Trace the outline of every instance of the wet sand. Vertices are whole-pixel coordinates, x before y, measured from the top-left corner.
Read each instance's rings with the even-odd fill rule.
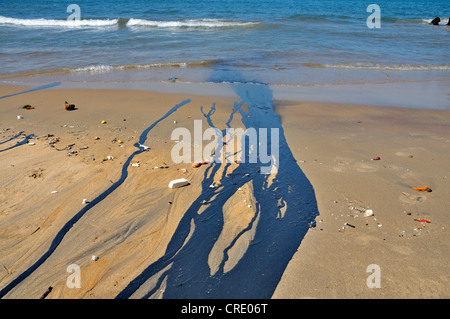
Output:
[[[196,231],[219,216],[223,226],[209,242],[204,253],[210,275],[233,273],[246,252],[259,249],[263,243],[254,240],[257,227],[265,223],[259,219],[253,181],[244,184],[232,193],[218,193],[223,212],[209,216],[208,203],[198,203],[204,192],[205,175],[212,190],[219,189],[223,178],[241,170],[236,162],[213,170],[210,164],[193,169],[189,163],[174,164],[171,159],[172,141],[169,136],[175,127],[185,127],[193,131],[193,119],[201,119],[204,129],[210,125],[201,108],[206,114],[214,104],[215,110],[211,118],[216,126],[224,129],[239,98],[122,90],[46,89],[0,99],[0,165],[1,169],[0,218],[0,289],[7,287],[46,253],[55,238],[61,238],[57,246],[40,265],[6,293],[4,298],[38,298],[51,286],[51,291],[45,298],[115,298],[151,265],[156,264],[155,272],[129,294],[129,298],[160,298],[173,290],[169,269],[183,264],[181,256],[195,250]],[[276,278],[272,298],[445,298],[450,296],[448,270],[449,243],[448,238],[450,193],[448,189],[450,130],[450,112],[304,102],[274,101],[289,148],[314,190],[319,215],[315,219],[315,227],[309,228],[280,278]],[[366,267],[375,263],[381,268],[381,288],[368,288],[366,282],[369,274]],[[145,141],[148,151],[136,153],[126,167],[126,179],[118,185],[124,173],[123,166],[138,149],[135,145],[144,131],[156,122]],[[69,288],[67,267],[73,264],[81,267],[81,288]],[[185,231],[167,263],[156,263],[169,252],[181,221],[185,226]],[[110,188],[108,195],[89,209],[70,227],[66,224],[88,205],[83,200],[92,201]],[[168,188],[168,181],[183,177],[190,181],[190,186],[174,190]],[[28,88],[0,86],[0,97]],[[227,125],[242,128],[241,114],[237,113]],[[283,222],[283,205],[275,209],[274,217]],[[186,207],[198,207],[192,219],[186,218]],[[433,192],[417,192],[410,187],[429,186]],[[65,111],[64,100],[76,105],[76,111]],[[186,271],[182,273],[184,284],[194,284]],[[365,217],[361,212],[371,208],[375,216]],[[24,104],[31,104],[36,109],[22,110]],[[168,116],[169,109],[185,103]],[[270,269],[260,275],[271,278]],[[63,238],[57,235],[67,228]],[[28,138],[28,143],[15,146]],[[261,283],[255,282],[255,291]]]

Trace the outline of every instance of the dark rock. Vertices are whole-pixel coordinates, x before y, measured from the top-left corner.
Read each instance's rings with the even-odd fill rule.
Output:
[[[440,19],[439,17],[435,17],[430,23],[432,25],[439,25]]]

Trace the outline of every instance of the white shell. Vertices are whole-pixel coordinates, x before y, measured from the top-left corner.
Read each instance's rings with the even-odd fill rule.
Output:
[[[374,215],[374,214],[372,209],[367,209],[364,214],[364,216],[369,217]]]

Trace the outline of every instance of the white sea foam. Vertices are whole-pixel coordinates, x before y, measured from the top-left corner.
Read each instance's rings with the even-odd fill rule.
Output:
[[[113,71],[114,69],[118,70],[121,68],[115,67],[108,65],[92,65],[90,66],[89,66],[78,68],[71,70],[73,72],[104,72]]]
[[[346,69],[351,70],[368,70],[391,71],[450,71],[450,64],[407,64],[397,63],[399,64],[391,63],[380,63],[358,62],[351,63],[324,64],[312,63],[305,63],[302,65],[314,68]]]
[[[129,26],[142,26],[158,28],[219,28],[236,27],[240,27],[253,26],[258,24],[258,22],[248,22],[234,21],[214,19],[195,19],[175,21],[159,21],[139,19],[130,18],[126,25]]]
[[[220,28],[243,27],[253,26],[259,24],[258,22],[233,21],[231,20],[207,19],[194,19],[174,21],[161,21],[131,18],[129,19],[120,19],[126,21],[126,26],[131,27],[142,27],[165,28]],[[119,19],[87,19],[73,20],[51,19],[22,19],[0,16],[0,25],[26,26],[29,27],[66,27],[71,28],[94,27],[102,27],[115,26],[119,24]]]
[[[117,65],[91,65],[83,67],[72,69],[64,69],[63,72],[79,73],[86,72],[99,73],[112,71],[129,70],[149,69],[158,68],[178,68],[201,67],[205,67],[215,62],[215,59],[210,61],[204,61],[182,62],[163,62],[157,63],[139,64]]]
[[[117,25],[119,19],[108,19],[104,20],[96,19],[67,20],[45,19],[20,19],[0,16],[0,25],[12,25],[16,26],[37,27],[66,27],[70,28],[91,27],[99,27],[112,26]]]
[[[449,20],[449,18],[440,18],[439,26],[440,25],[447,25],[447,24]],[[431,22],[434,18],[432,19],[422,19],[422,22],[426,24],[430,24]]]

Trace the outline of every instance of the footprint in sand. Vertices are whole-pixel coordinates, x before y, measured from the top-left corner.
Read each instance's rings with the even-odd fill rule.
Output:
[[[334,161],[335,165],[330,167],[330,170],[336,172],[349,172],[353,171],[365,173],[375,172],[378,171],[379,167],[370,162],[355,162],[355,160],[346,158],[337,157]]]
[[[410,194],[405,192],[402,192],[401,196],[400,194],[400,200],[405,203],[411,204],[418,204],[423,202],[426,200],[426,196],[420,195],[422,196],[412,195]]]
[[[422,147],[409,147],[396,152],[395,151],[395,155],[401,157],[411,157],[413,153],[414,154],[421,153],[426,153],[426,150]]]

